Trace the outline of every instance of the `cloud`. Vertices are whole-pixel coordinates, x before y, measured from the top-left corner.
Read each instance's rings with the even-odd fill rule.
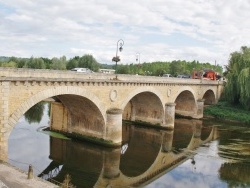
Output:
[[[187,60],[196,60],[213,63],[215,59],[220,64],[226,64],[231,52],[239,50],[241,46],[250,45],[250,41],[249,30],[250,20],[247,19],[249,14],[250,2],[246,1],[223,0],[219,2],[214,0],[197,0],[185,1],[177,0],[135,1],[129,0],[127,1],[115,0],[106,1],[96,0],[88,1],[72,0],[74,1],[58,0],[52,1],[46,0],[40,1],[18,0],[12,0],[6,1],[0,0],[0,47],[1,55],[26,57],[35,56],[44,56],[49,57],[66,55],[68,58],[78,55],[80,56],[90,52],[101,63],[112,63],[111,60],[116,51],[116,42],[121,38],[125,41],[124,50],[120,55],[122,59],[120,63],[128,63],[135,62],[135,53],[139,51],[142,57],[142,62],[159,61],[178,59]]]

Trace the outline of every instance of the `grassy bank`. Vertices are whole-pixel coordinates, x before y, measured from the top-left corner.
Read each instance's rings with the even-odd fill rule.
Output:
[[[250,111],[243,110],[243,108],[239,106],[233,106],[229,104],[226,102],[219,102],[218,104],[205,107],[204,112],[204,116],[211,116],[218,119],[229,121],[233,121],[242,123],[250,125]]]

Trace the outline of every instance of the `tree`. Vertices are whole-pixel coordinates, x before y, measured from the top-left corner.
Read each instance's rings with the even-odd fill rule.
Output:
[[[3,62],[5,63],[0,63],[2,67],[9,67],[16,68],[17,66],[16,62],[12,61],[7,62],[9,63]]]
[[[66,66],[67,70],[70,70],[74,68],[78,67],[78,59],[74,57],[75,58],[70,59],[67,64]]]
[[[26,63],[25,67],[29,68],[38,69],[45,69],[46,67],[46,66],[43,59],[41,58],[35,58],[31,57]]]
[[[122,74],[129,74],[129,67],[125,65],[118,65],[117,68],[117,73]]]
[[[180,74],[183,74],[184,68],[181,62],[182,61],[174,61],[170,64],[169,68],[170,70],[170,74],[173,74],[171,75],[176,76]]]
[[[92,55],[85,55],[81,57],[77,56],[69,60],[69,61],[66,66],[68,70],[73,68],[80,67],[84,68],[88,68],[94,71],[98,71],[98,70],[101,66],[95,59]]]
[[[52,63],[50,68],[56,70],[65,70],[66,68],[66,62],[67,64],[66,59],[66,57],[64,56],[63,55],[60,59],[55,57],[53,59],[52,57],[52,61],[51,59]]]
[[[87,54],[87,55],[82,56],[79,60],[78,65],[80,67],[88,68],[94,71],[98,71],[98,70],[100,66],[100,65],[95,59],[92,55]]]
[[[231,53],[231,58],[230,56],[229,65],[225,68],[227,68],[227,72],[226,76],[227,80],[227,83],[225,87],[225,99],[231,103],[237,104],[241,104],[244,107],[249,110],[250,108],[250,55],[250,48],[243,46],[240,52],[235,52]]]
[[[48,58],[44,58],[42,57],[43,60],[46,66],[46,69],[50,69],[51,68],[52,60]]]
[[[24,115],[24,116],[27,122],[28,121],[30,123],[39,123],[41,120],[43,116],[44,107],[44,103],[43,102],[39,102],[41,103],[38,103],[30,108]]]

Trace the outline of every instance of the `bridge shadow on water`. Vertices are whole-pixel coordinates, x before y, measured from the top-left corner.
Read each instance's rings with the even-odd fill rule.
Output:
[[[203,127],[201,120],[180,120],[176,119],[175,129],[170,131],[166,130],[147,128],[136,125],[123,125],[123,143],[121,147],[117,148],[109,148],[85,142],[81,142],[74,140],[68,140],[50,137],[50,154],[49,158],[53,161],[38,176],[49,181],[56,182],[63,182],[68,173],[71,177],[71,183],[77,187],[130,187],[144,186],[156,179],[187,160],[192,158],[194,154],[193,150],[203,144],[216,139],[218,135],[216,127]]]

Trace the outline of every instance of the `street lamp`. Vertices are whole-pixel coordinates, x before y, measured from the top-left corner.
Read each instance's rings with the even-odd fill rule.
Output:
[[[138,61],[140,65],[140,53],[136,53],[136,63]]]
[[[136,62],[139,62],[139,64],[137,64],[137,74],[139,74],[140,60],[140,53],[136,53]]]
[[[116,66],[115,69],[117,72],[117,61],[118,63],[120,61],[120,57],[118,55],[117,57],[118,53],[118,47],[120,52],[124,49],[122,48],[124,44],[124,41],[121,39],[120,38],[117,42],[116,56],[112,58],[112,61],[116,62]]]

